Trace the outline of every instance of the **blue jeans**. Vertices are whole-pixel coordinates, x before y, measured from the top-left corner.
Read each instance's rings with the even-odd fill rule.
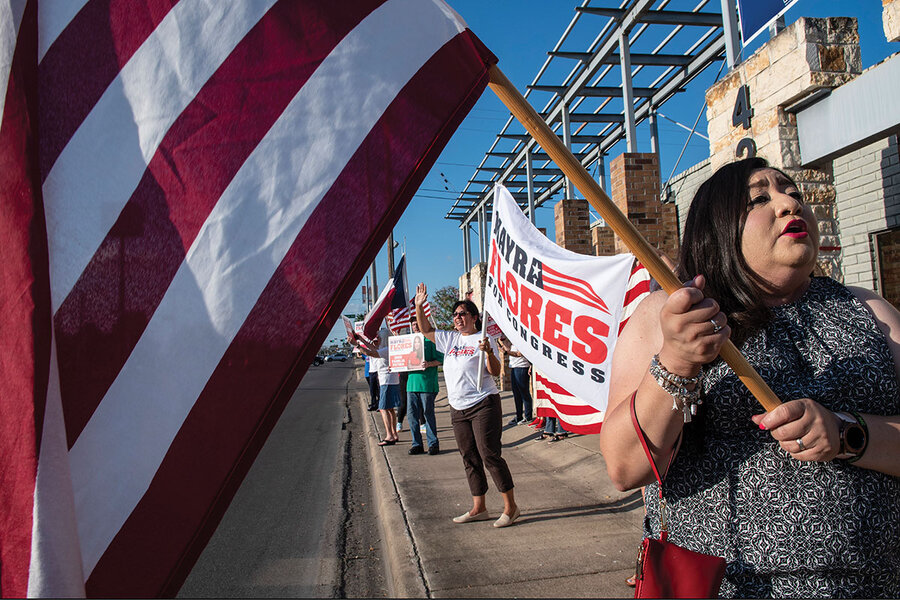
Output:
[[[530,393],[529,376],[529,367],[515,367],[511,369],[511,382],[516,410],[516,420],[519,421],[523,419],[531,421],[533,417],[532,406],[532,398]]]
[[[438,437],[436,431],[436,423],[434,407],[436,397],[436,393],[424,392],[407,392],[407,414],[408,422],[412,436],[412,446],[422,446],[423,442],[419,425],[423,412],[426,426],[426,435],[429,448],[438,445]]]
[[[567,433],[557,418],[549,417],[545,417],[545,425],[543,431],[545,434],[552,435],[556,435],[560,434]]]

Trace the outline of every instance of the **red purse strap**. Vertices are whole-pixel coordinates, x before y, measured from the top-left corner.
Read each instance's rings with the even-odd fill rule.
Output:
[[[664,473],[661,477],[655,461],[649,448],[646,436],[639,424],[636,413],[635,406],[636,390],[630,398],[630,411],[633,425],[650,464],[659,486],[660,510],[660,519],[661,523],[660,536],[661,541],[665,541],[667,537],[667,514],[666,504],[663,492],[663,485],[664,479],[674,459],[675,453],[671,454]],[[677,446],[678,440],[675,441]]]

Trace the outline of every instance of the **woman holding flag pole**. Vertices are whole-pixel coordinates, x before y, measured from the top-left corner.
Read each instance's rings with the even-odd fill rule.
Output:
[[[505,527],[513,524],[520,514],[514,495],[514,484],[507,464],[501,455],[502,410],[498,391],[492,377],[500,374],[496,343],[488,337],[478,335],[481,325],[478,309],[471,300],[457,301],[453,308],[453,322],[455,331],[434,330],[425,315],[424,306],[427,300],[427,289],[424,283],[418,283],[415,299],[417,325],[425,337],[435,343],[438,351],[444,354],[444,374],[447,387],[454,435],[463,460],[473,502],[472,509],[453,519],[456,524],[491,519],[486,507],[485,497],[488,487],[485,469],[489,472],[504,501],[504,513],[493,523],[494,527]]]
[[[645,537],[659,538],[665,516],[669,541],[693,551],[725,558],[727,566],[720,593],[727,597],[900,597],[900,552],[896,532],[900,511],[900,313],[872,291],[846,287],[829,278],[812,276],[819,248],[817,221],[795,182],[758,157],[724,166],[700,187],[691,205],[683,237],[679,274],[688,283],[670,295],[658,291],[642,302],[620,336],[614,353],[608,409],[600,436],[601,449],[613,482],[622,490],[648,485]],[[784,402],[764,414],[730,367],[716,356],[729,337]],[[664,503],[645,450],[659,467],[666,499]]]

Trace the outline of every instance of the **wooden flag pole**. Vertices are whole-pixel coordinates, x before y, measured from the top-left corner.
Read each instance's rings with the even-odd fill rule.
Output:
[[[643,237],[563,143],[495,64],[491,69],[489,86],[493,91],[562,171],[578,188],[593,207],[597,211],[666,292],[670,294],[681,288],[682,284],[669,267],[664,263],[655,250]],[[780,400],[729,339],[721,348],[720,355],[768,412],[780,405]]]

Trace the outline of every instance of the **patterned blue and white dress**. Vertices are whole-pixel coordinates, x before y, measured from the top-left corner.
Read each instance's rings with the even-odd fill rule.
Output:
[[[670,541],[693,550],[724,557],[728,564],[721,592],[724,597],[900,597],[900,479],[836,461],[825,463],[796,461],[750,419],[763,409],[721,359],[707,371],[703,384],[705,399],[697,418],[684,428],[684,441],[665,481]],[[773,308],[774,318],[765,329],[751,336],[740,349],[782,401],[808,397],[833,410],[885,415],[900,415],[900,391],[889,347],[870,313],[844,286],[828,278],[813,278],[806,294],[793,304]],[[657,485],[648,487],[645,535],[659,536],[659,502]]]

